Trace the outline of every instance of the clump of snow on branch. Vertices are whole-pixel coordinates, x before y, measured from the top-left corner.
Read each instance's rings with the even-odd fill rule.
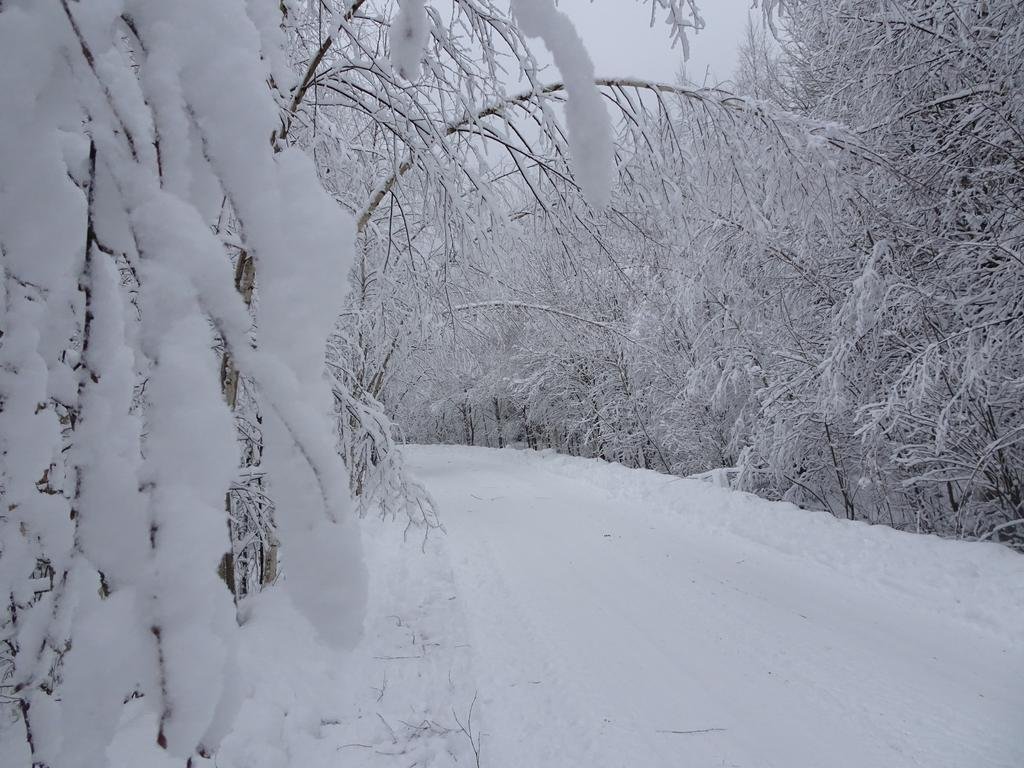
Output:
[[[399,10],[392,20],[389,32],[389,42],[391,61],[393,66],[400,76],[411,82],[419,78],[422,62],[429,33],[429,22],[424,0],[399,0]]]
[[[288,226],[289,250],[264,253],[257,258],[257,274],[262,283],[258,315],[261,349],[286,365],[298,391],[305,393],[309,407],[287,424],[280,411],[267,415],[265,461],[279,511],[278,529],[287,562],[286,587],[296,604],[330,642],[352,646],[361,633],[361,618],[365,589],[365,576],[347,483],[342,472],[331,427],[334,400],[325,372],[326,340],[334,325],[347,289],[346,276],[352,261],[353,222],[318,186],[312,162],[298,150],[288,150],[277,157],[283,208],[282,217]],[[301,429],[304,437],[297,441],[291,431]]]
[[[595,73],[593,63],[571,20],[554,6],[553,0],[513,0],[512,9],[522,33],[530,37],[540,37],[548,48],[564,80],[567,92],[566,117],[572,155],[571,163],[574,176],[582,188],[587,201],[596,208],[603,208],[608,204],[615,179],[615,166],[610,118],[595,83]]]

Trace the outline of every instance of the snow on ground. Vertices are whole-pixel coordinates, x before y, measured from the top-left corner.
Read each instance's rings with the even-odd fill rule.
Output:
[[[517,451],[437,447],[417,449],[411,455],[421,478],[438,500],[446,524],[457,589],[467,621],[480,704],[485,766],[725,766],[797,768],[1024,766],[1023,558],[996,546],[953,542],[850,523],[698,483],[591,461]]]
[[[352,655],[328,651],[281,597],[269,593],[247,607],[240,664],[246,681],[239,725],[216,758],[217,768],[389,768],[475,766],[486,768],[659,768],[733,766],[745,768],[1020,768],[1024,756],[1024,558],[995,545],[953,542],[854,524],[692,481],[547,453],[440,446],[407,448],[415,472],[436,498],[447,532],[403,538],[400,523],[368,519],[362,528],[371,582],[366,637]],[[129,730],[115,749],[123,766],[161,763],[140,760]]]

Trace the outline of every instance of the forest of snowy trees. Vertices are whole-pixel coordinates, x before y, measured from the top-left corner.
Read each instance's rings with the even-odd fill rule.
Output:
[[[595,214],[543,164],[513,190],[514,228],[462,250],[452,235],[415,220],[403,198],[388,219],[391,247],[366,256],[353,309],[387,407],[412,440],[500,446],[515,442],[684,475],[722,468],[736,487],[847,517],[915,531],[1024,544],[1024,240],[1024,99],[1019,84],[1024,65],[1024,10],[1017,2],[892,2],[810,0],[766,8],[776,35],[750,32],[732,95],[719,90],[609,81],[601,87],[616,119],[618,180],[608,209]]]
[[[733,83],[717,88],[596,73],[579,37],[552,0],[109,0],[0,0],[0,756],[47,768],[100,766],[126,701],[144,697],[155,715],[155,742],[185,763],[212,755],[231,724],[238,693],[231,673],[238,604],[276,581],[325,640],[345,648],[358,640],[366,585],[356,517],[383,512],[422,534],[441,524],[430,496],[403,467],[403,441],[544,448],[687,476],[717,470],[734,487],[872,524],[1024,547],[1024,10],[1017,0],[765,0],[756,11]],[[682,52],[704,24],[696,0],[645,0],[620,9],[649,16]]]

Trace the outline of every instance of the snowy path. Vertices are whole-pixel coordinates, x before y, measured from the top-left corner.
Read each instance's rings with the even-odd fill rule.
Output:
[[[415,471],[435,496],[448,532],[445,542],[468,642],[486,768],[633,768],[739,766],[746,768],[1024,767],[1024,654],[1020,645],[1020,600],[1002,605],[999,590],[1019,598],[1024,559],[985,545],[955,544],[840,523],[779,505],[752,502],[806,530],[819,559],[728,530],[746,523],[739,511],[708,509],[719,498],[751,504],[748,497],[667,478],[579,461],[519,452],[440,447],[409,449]],[[947,565],[953,579],[979,582],[976,610],[942,587]],[[922,583],[896,586],[885,579],[904,568]],[[1014,615],[995,626],[991,619],[1000,606]],[[1005,581],[985,592],[985,578]],[[674,498],[673,510],[655,499]]]

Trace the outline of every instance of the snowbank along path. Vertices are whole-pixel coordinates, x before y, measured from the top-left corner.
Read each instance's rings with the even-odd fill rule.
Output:
[[[995,545],[954,542],[850,523],[690,481],[589,461],[523,451],[444,447],[408,449],[416,473],[436,498],[447,530],[446,546],[468,659],[463,662],[478,697],[472,730],[481,743],[480,764],[487,768],[729,766],[752,768],[1024,767],[1024,558]]]

